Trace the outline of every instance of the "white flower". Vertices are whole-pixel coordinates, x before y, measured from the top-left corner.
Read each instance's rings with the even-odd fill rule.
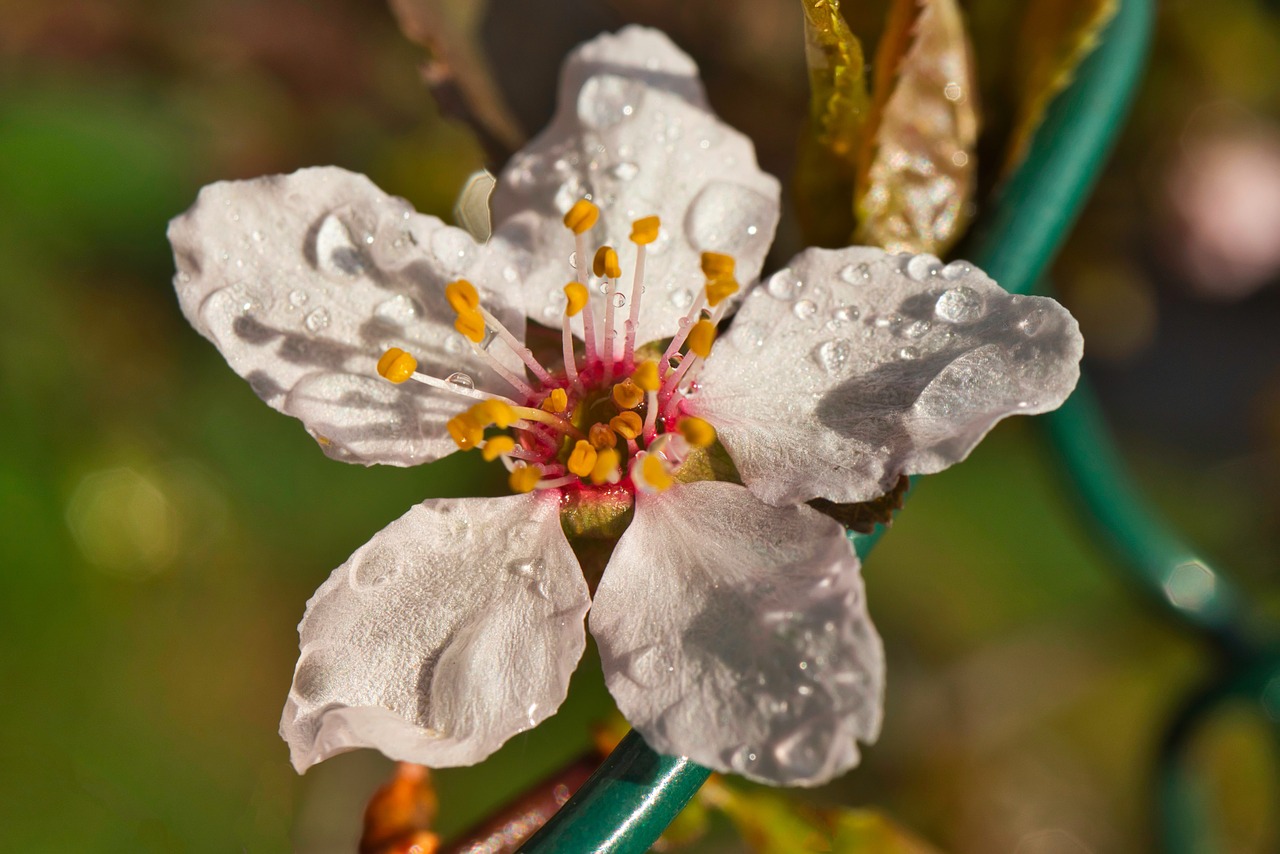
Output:
[[[391,757],[438,767],[474,763],[557,710],[585,643],[584,615],[599,646],[609,688],[625,716],[656,750],[770,783],[816,785],[857,764],[858,743],[875,740],[882,720],[882,644],[866,612],[858,561],[841,526],[803,501],[857,502],[880,495],[904,473],[935,472],[959,460],[1005,415],[1054,409],[1076,384],[1081,343],[1074,320],[1052,300],[1010,296],[975,268],[861,248],[806,251],[740,300],[733,277],[757,277],[778,218],[779,184],[758,169],[750,142],[711,114],[693,62],[656,31],[632,27],[581,46],[567,61],[554,123],[506,167],[494,196],[494,233],[485,245],[383,193],[364,178],[332,167],[206,187],[195,206],[171,225],[182,310],[270,406],[301,419],[331,457],[366,464],[415,465],[477,443],[510,468],[519,493],[503,498],[427,500],[375,536],[319,587],[299,628],[302,651],[280,729],[300,770],[348,748],[374,747]],[[562,506],[627,508],[635,508],[592,595],[562,526]],[[546,371],[523,345],[524,317],[592,338],[563,371]],[[717,434],[744,483],[690,478],[684,463]],[[646,360],[632,345],[672,338],[671,359]],[[603,243],[617,252],[600,256],[603,279],[587,275],[588,251]],[[737,306],[731,331],[712,347],[713,323]]]

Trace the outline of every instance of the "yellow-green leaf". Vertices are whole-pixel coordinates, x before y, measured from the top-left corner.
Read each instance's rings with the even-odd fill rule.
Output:
[[[1023,20],[1014,57],[1015,78],[1017,82],[1016,115],[1004,166],[1005,173],[1011,172],[1023,159],[1052,99],[1070,83],[1079,64],[1097,45],[1099,35],[1117,11],[1119,0],[1032,0]]]
[[[844,852],[863,854],[941,854],[938,850],[879,812],[864,809],[858,810],[842,809],[828,814],[833,828],[831,851],[839,853]]]
[[[877,54],[873,104],[859,168],[856,190],[857,229],[854,242],[881,246],[890,251],[943,253],[959,238],[971,217],[976,161],[974,150],[979,124],[973,53],[957,0],[894,0]]]
[[[870,103],[863,50],[841,15],[838,0],[802,0],[805,19],[805,51],[811,90],[809,122],[801,139],[795,185],[799,217],[808,242],[817,245],[846,245],[853,226],[853,191],[856,162]]]

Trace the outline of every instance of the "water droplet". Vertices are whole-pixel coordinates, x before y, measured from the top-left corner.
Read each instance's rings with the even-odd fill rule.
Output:
[[[460,388],[469,389],[474,389],[474,382],[470,375],[463,372],[453,372],[447,377],[445,381]]]
[[[894,314],[890,315],[876,317],[873,323],[876,328],[885,329],[897,329],[903,322],[903,318],[899,315]]]
[[[860,311],[856,306],[846,305],[834,309],[832,312],[832,320],[836,326],[852,323],[860,317]]]
[[[638,165],[629,161],[624,161],[614,165],[609,171],[609,174],[616,179],[622,181],[631,181],[638,175],[639,171]]]
[[[383,585],[399,575],[403,568],[399,562],[394,562],[395,558],[384,552],[372,552],[368,558],[360,562],[354,569],[350,577],[352,585],[358,590]]]
[[[469,252],[475,245],[474,241],[466,233],[459,229],[447,227],[437,229],[431,234],[430,245],[432,253],[450,273],[459,273],[464,266]]]
[[[901,348],[898,352],[898,357],[903,360],[914,360],[920,358],[920,351],[915,347],[910,346]]]
[[[817,346],[812,352],[813,359],[829,374],[836,375],[841,373],[849,362],[852,350],[851,344],[847,340],[841,339],[831,339]]]
[[[946,290],[938,299],[935,306],[935,313],[941,319],[951,323],[962,324],[971,323],[981,318],[984,312],[984,302],[982,296],[975,290],[966,286],[962,286]]]
[[[289,301],[292,306],[297,307],[301,307],[307,303],[309,296],[304,290],[296,289],[289,293]]]
[[[963,94],[963,90],[960,84],[954,81],[950,81],[943,87],[943,94],[949,101],[956,102],[962,98]]]
[[[917,320],[906,327],[903,334],[908,338],[915,340],[920,338],[927,334],[932,326],[931,322],[927,320]]]
[[[252,233],[252,239],[256,242],[260,242],[264,241],[265,237],[263,233],[259,230],[254,230]]]
[[[1033,336],[1039,331],[1043,324],[1046,316],[1046,311],[1042,308],[1035,308],[1030,312],[1017,323],[1017,328],[1024,334],[1028,336]]]
[[[455,334],[451,334],[446,339],[444,345],[446,352],[452,355],[457,355],[463,352],[464,346],[461,337]]]
[[[568,263],[572,269],[577,270],[578,266],[577,252],[573,250],[570,254],[568,258]]]
[[[304,322],[307,329],[314,333],[319,333],[328,327],[330,323],[330,316],[327,309],[321,307],[314,310],[307,315]]]
[[[638,80],[606,73],[593,76],[586,81],[579,93],[577,103],[577,115],[585,126],[598,130],[606,129],[634,115],[644,98],[644,86]]]
[[[962,260],[958,260],[950,263],[943,267],[939,274],[943,279],[954,280],[965,277],[972,272],[974,268],[967,262]]]
[[[942,266],[940,260],[931,254],[918,254],[909,258],[904,267],[904,271],[908,277],[918,282],[926,282],[938,275]]]
[[[743,746],[731,751],[727,761],[730,767],[739,773],[748,773],[758,760],[758,755],[756,751],[745,746]]]
[[[749,255],[759,241],[759,223],[771,221],[776,216],[774,202],[756,191],[741,185],[720,181],[708,184],[693,201],[686,215],[685,230],[690,242],[697,251],[715,251],[737,256]]]
[[[509,283],[513,283],[517,281],[518,275],[517,269],[513,266],[508,265],[503,268],[502,272],[502,276],[505,281]]]
[[[766,284],[766,289],[771,296],[781,300],[792,300],[803,287],[803,283],[791,268],[783,268],[772,275]]]
[[[681,288],[674,291],[670,294],[670,301],[673,306],[678,309],[687,309],[693,303],[693,294],[688,288]]]
[[[317,264],[323,272],[336,276],[356,276],[363,272],[365,265],[364,257],[352,239],[346,226],[336,214],[332,213],[325,216],[316,230],[314,249]]]
[[[618,292],[613,294],[612,299],[613,305],[618,308],[625,306],[627,302],[626,296],[620,292]]]
[[[766,328],[759,324],[735,324],[731,328],[730,336],[735,344],[739,349],[748,351],[762,347],[766,338]]]
[[[581,179],[574,175],[560,185],[555,194],[553,202],[559,211],[566,212],[578,201],[584,198],[590,198]]]
[[[839,278],[849,284],[861,284],[871,279],[871,270],[870,265],[865,263],[851,264],[846,265],[838,271]]]
[[[812,317],[817,311],[817,306],[812,300],[803,299],[796,302],[793,306],[793,312],[797,318],[804,320]]]
[[[421,313],[421,309],[414,299],[405,294],[401,294],[377,304],[374,311],[375,316],[381,320],[401,326],[406,326],[414,321]]]

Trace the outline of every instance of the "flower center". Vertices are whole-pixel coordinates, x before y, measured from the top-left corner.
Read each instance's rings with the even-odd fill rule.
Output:
[[[457,315],[455,326],[473,348],[514,390],[510,397],[490,393],[418,372],[416,358],[396,347],[385,352],[378,363],[377,372],[393,384],[411,380],[477,400],[469,409],[449,420],[446,427],[459,449],[478,449],[487,461],[500,461],[508,468],[510,488],[520,493],[538,489],[590,490],[619,486],[642,491],[660,491],[672,485],[673,474],[691,450],[712,445],[716,433],[709,423],[683,412],[683,400],[714,343],[717,326],[728,306],[727,298],[737,291],[733,257],[703,252],[701,266],[707,282],[660,357],[652,345],[637,351],[635,340],[643,291],[646,247],[657,238],[661,224],[657,216],[635,220],[630,238],[638,250],[628,293],[621,291],[622,272],[615,249],[601,245],[590,268],[605,296],[603,318],[597,318],[589,297],[588,264],[578,261],[575,280],[564,286],[566,302],[562,320],[562,362],[549,370],[480,303],[478,290],[465,279],[448,284],[444,294]],[[587,234],[599,218],[599,208],[586,199],[578,201],[563,218],[574,239],[577,259],[587,259]],[[489,352],[494,341],[500,341],[525,363],[524,375],[516,375]],[[629,305],[621,342],[617,340],[615,311]],[[582,351],[575,346],[574,331],[581,333]]]

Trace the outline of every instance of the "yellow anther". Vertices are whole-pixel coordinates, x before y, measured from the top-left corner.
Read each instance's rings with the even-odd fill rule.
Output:
[[[601,450],[614,447],[617,442],[617,437],[613,430],[607,425],[602,423],[596,423],[589,428],[588,435],[588,439],[595,449]]]
[[[387,350],[379,360],[377,364],[377,373],[392,383],[398,384],[407,380],[416,371],[417,363],[413,356],[399,348],[394,347]]]
[[[595,448],[586,440],[578,440],[567,461],[566,466],[570,472],[580,477],[586,477],[590,475],[597,461],[598,454]]]
[[[729,275],[713,279],[708,279],[706,283],[706,297],[708,304],[712,307],[716,307],[725,299],[731,296],[739,290],[739,283]]]
[[[735,262],[733,257],[728,255],[714,252],[703,252],[701,256],[701,267],[704,274],[708,279],[715,279],[727,276],[732,277],[735,271]]]
[[[568,405],[568,395],[564,388],[555,388],[550,393],[541,403],[541,408],[545,411],[553,413],[561,413],[565,411]]]
[[[449,433],[461,450],[469,450],[479,445],[483,440],[483,427],[468,413],[463,413],[448,420],[446,426]]]
[[[656,491],[661,492],[670,487],[674,481],[662,460],[656,454],[647,454],[640,463],[641,474],[646,483]]]
[[[610,448],[599,451],[594,465],[590,473],[590,478],[593,484],[599,485],[606,482],[617,472],[620,461],[620,456],[618,452]]]
[[[513,408],[508,404],[500,400],[488,399],[472,406],[468,412],[471,418],[484,427],[494,425],[502,429],[506,429],[517,420],[517,416]]]
[[[705,358],[709,355],[716,336],[716,326],[707,319],[700,319],[688,333],[687,340],[690,351],[700,357]]]
[[[542,478],[541,469],[535,465],[526,465],[515,468],[509,475],[509,484],[512,490],[518,493],[527,493],[533,490]]]
[[[465,309],[459,313],[454,325],[456,330],[472,341],[478,343],[483,342],[486,329],[485,322],[481,314],[476,309]]]
[[[609,420],[609,427],[625,439],[632,440],[641,434],[643,423],[639,415],[631,411],[625,411]]]
[[[589,293],[585,285],[578,282],[571,282],[564,286],[564,292],[567,299],[566,312],[567,316],[572,317],[576,316],[586,306],[589,297]]]
[[[659,390],[661,383],[659,375],[657,362],[653,360],[646,360],[640,364],[632,374],[632,379],[644,392],[655,392]]]
[[[689,416],[680,419],[676,428],[689,444],[696,448],[704,448],[712,444],[716,438],[716,431],[711,424],[700,418]]]
[[[632,379],[628,378],[613,386],[612,395],[614,401],[621,409],[635,409],[644,399],[644,392]]]
[[[576,234],[582,234],[591,229],[598,220],[600,212],[598,207],[589,200],[581,199],[574,204],[564,216],[564,225]]]
[[[453,309],[460,314],[470,310],[475,310],[479,305],[479,296],[475,287],[468,280],[457,280],[446,286],[445,291],[446,298]]]
[[[499,435],[491,438],[487,440],[481,449],[481,453],[484,459],[491,462],[503,455],[511,452],[515,447],[515,441],[511,436]]]
[[[660,219],[656,216],[649,216],[633,221],[630,240],[639,245],[654,243],[658,236],[660,228]]]
[[[610,246],[601,246],[597,251],[593,260],[593,273],[597,276],[606,276],[610,278],[617,278],[621,276],[621,269],[616,251]]]

